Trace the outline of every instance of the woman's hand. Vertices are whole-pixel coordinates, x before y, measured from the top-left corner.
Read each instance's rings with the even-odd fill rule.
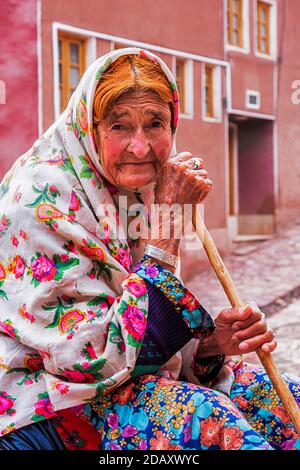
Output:
[[[199,203],[205,199],[212,188],[212,184],[211,180],[207,178],[207,172],[203,167],[203,160],[197,157],[193,157],[191,153],[187,152],[182,152],[167,160],[159,173],[156,181],[155,196],[156,212],[152,215],[151,228],[151,234],[156,233],[156,238],[150,237],[144,241],[165,250],[177,256],[179,252],[179,247],[181,238],[184,233],[185,227],[191,219],[193,205]],[[191,206],[183,206],[188,204]]]
[[[151,222],[152,232],[157,234],[156,240],[146,235],[145,242],[159,247],[177,255],[181,238],[185,232],[185,228],[192,217],[192,204],[198,204],[206,198],[212,187],[212,182],[207,176],[207,171],[203,169],[203,160],[197,157],[193,157],[190,152],[180,152],[174,157],[168,159],[159,173],[156,181],[155,194],[155,211],[151,214],[152,220]],[[194,168],[197,162],[198,167]]]
[[[155,203],[160,204],[166,204],[170,206],[174,204],[198,204],[206,198],[212,187],[212,181],[207,176],[207,172],[203,167],[203,159],[194,156],[189,152],[180,152],[174,157],[168,159],[160,171],[156,182]]]
[[[261,347],[264,352],[269,353],[273,352],[278,344],[274,339],[275,334],[266,324],[265,316],[257,307],[253,307],[249,305],[243,310],[235,308],[223,309],[215,320],[216,328],[212,336],[206,339],[200,345],[199,356],[204,357],[215,354],[236,355],[252,352]]]

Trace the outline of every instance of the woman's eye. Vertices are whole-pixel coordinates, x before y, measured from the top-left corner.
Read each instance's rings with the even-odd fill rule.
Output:
[[[123,130],[124,128],[124,126],[120,124],[116,124],[112,126],[112,130]]]
[[[163,123],[160,121],[155,121],[152,123],[153,127],[163,127]]]
[[[114,124],[113,126],[112,124],[111,130],[118,131],[129,130],[129,128],[131,127],[120,124]],[[160,121],[153,121],[151,125],[152,128],[159,128],[163,127],[163,123]]]

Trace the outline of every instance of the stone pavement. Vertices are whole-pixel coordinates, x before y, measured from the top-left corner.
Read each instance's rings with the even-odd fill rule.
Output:
[[[280,370],[300,375],[300,218],[269,240],[234,244],[232,252],[224,261],[240,292],[244,301],[255,301],[268,318],[268,324],[275,330],[278,346],[273,355]],[[187,282],[188,287],[195,293],[205,308],[215,317],[221,309],[229,305],[227,298],[215,274],[211,268],[195,276]],[[255,354],[244,355],[247,360],[257,361]]]
[[[289,306],[285,308],[279,313],[275,314],[269,319],[268,323],[276,333],[276,338],[278,342],[278,345],[274,353],[274,358],[281,371],[287,371],[300,377],[300,301],[299,299],[292,302]]]

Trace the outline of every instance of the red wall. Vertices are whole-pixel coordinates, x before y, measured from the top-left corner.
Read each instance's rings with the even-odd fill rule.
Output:
[[[300,20],[300,5],[298,1],[281,2],[281,13],[279,19],[279,68],[278,72],[279,80],[278,111],[278,163],[279,189],[276,215],[278,225],[284,225],[296,216],[300,214],[300,104],[293,104],[292,99],[292,95],[295,91],[292,87],[293,80],[300,80],[300,55],[299,51],[300,37],[299,18]]]
[[[44,77],[44,96],[45,124],[46,128],[51,124],[53,116],[53,97],[49,90],[53,88],[52,79],[52,55],[51,28],[52,22],[56,21],[98,32],[114,35],[128,39],[144,42],[197,54],[222,58],[223,54],[223,10],[220,6],[222,0],[209,0],[209,8],[207,8],[207,0],[187,0],[183,2],[179,0],[174,0],[151,2],[152,1],[143,2],[139,0],[122,1],[116,0],[91,0],[87,2],[83,0],[74,0],[70,2],[43,0],[42,5],[43,30],[42,34],[44,47],[43,61]],[[99,46],[100,54],[108,52]]]
[[[255,38],[254,25],[255,27],[254,8],[254,0],[249,0],[249,53],[245,54],[233,51],[227,51],[226,56],[231,63],[232,79],[232,108],[241,110],[252,111],[246,108],[245,101],[245,95],[246,89],[255,90],[260,92],[261,100],[261,104],[260,108],[257,112],[264,114],[274,115],[274,110],[273,102],[274,70],[276,65],[275,61],[261,58],[256,56],[254,50]]]
[[[273,79],[274,67],[275,65],[273,61],[265,60],[249,55],[238,54],[234,52],[229,52],[232,74],[232,107],[235,109],[253,112],[253,110],[247,108],[245,104],[245,95],[247,89],[252,90],[259,91],[261,102],[259,110],[254,110],[254,112],[271,115],[274,115],[273,96]]]
[[[17,1],[13,0],[1,1],[0,29],[1,33],[1,44],[0,79],[6,83],[6,104],[0,104],[0,150],[1,154],[0,163],[0,175],[1,179],[17,157],[26,151],[31,146],[38,136],[38,96],[37,73],[37,26],[36,22],[37,14],[36,0]]]

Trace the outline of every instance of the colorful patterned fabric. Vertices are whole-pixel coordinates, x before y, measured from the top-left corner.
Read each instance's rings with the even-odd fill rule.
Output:
[[[190,349],[187,353],[182,352],[186,361],[189,355],[191,367],[187,369],[193,372],[197,378],[196,383],[206,383],[216,377],[224,362],[224,355],[212,356],[208,358],[201,358],[197,356],[198,341],[189,340],[197,338],[201,339],[212,334],[214,327],[214,322],[206,310],[175,275],[150,259],[146,254],[134,270],[148,285],[149,311],[146,331],[137,361],[137,365],[154,365],[153,359],[160,352],[164,362],[170,359],[173,355],[187,344],[194,345],[194,350]],[[179,373],[184,374],[180,366],[173,376],[178,377]],[[173,308],[167,307],[168,302]],[[152,292],[153,286],[157,292]]]
[[[79,418],[97,429],[102,439],[102,448],[106,450],[255,450],[300,450],[300,440],[285,410],[279,400],[265,372],[261,368],[241,363],[237,367],[232,361],[231,365],[235,379],[229,397],[217,391],[183,381],[177,381],[149,374],[138,377],[128,383],[123,385],[115,392],[87,405],[78,407],[73,410],[76,424],[72,428],[72,419],[68,416],[69,432],[61,434],[67,446],[75,429],[83,445],[85,441],[84,433],[80,434]],[[283,376],[300,407],[300,379],[287,375]],[[97,438],[92,448],[97,449]]]
[[[200,381],[193,375],[194,353],[201,338],[212,333],[214,326],[209,315],[173,274],[165,274],[154,265],[141,264],[135,273],[133,260],[138,260],[143,249],[137,242],[114,232],[115,221],[119,219],[118,210],[113,216],[107,208],[116,205],[117,196],[124,194],[106,182],[94,143],[92,110],[94,93],[99,79],[108,66],[122,54],[138,54],[146,56],[159,63],[167,77],[174,95],[175,109],[172,125],[174,138],[172,152],[176,151],[175,138],[178,116],[178,97],[175,81],[168,67],[156,56],[137,48],[130,48],[111,52],[96,60],[85,72],[64,113],[34,144],[32,148],[19,158],[5,177],[0,187],[0,394],[0,436],[26,425],[56,416],[58,410],[70,408],[110,392],[135,375],[159,371],[176,379],[182,366],[191,370],[191,380]],[[177,310],[194,337],[189,348],[177,352],[167,363],[135,367],[146,331],[149,302],[145,277],[149,280],[155,278],[164,283],[168,298],[178,305]],[[153,186],[128,195],[130,202],[146,203],[153,195]]]

